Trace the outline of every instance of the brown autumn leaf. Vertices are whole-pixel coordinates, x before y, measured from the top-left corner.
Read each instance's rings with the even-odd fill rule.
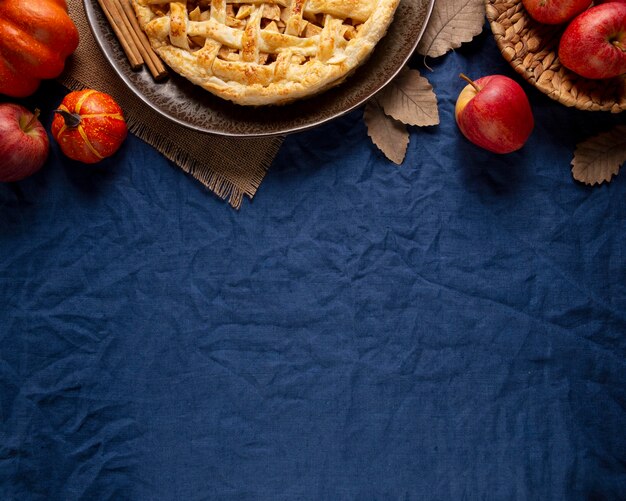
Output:
[[[626,125],[618,125],[609,131],[590,138],[577,145],[571,164],[574,179],[589,185],[599,184],[610,181],[613,176],[618,174],[619,168],[626,160]]]
[[[405,124],[386,115],[376,97],[374,97],[367,102],[364,112],[364,120],[367,127],[368,133],[373,142],[385,155],[388,159],[397,164],[401,164],[404,159],[409,141],[409,134],[406,128]]]
[[[437,98],[429,81],[416,70],[409,69],[405,67],[385,88],[376,98],[386,114],[408,125],[423,126],[430,126],[439,124],[439,117],[437,103]]]
[[[462,43],[471,41],[473,37],[481,33],[485,22],[485,6],[483,0],[438,0],[434,4],[432,13],[424,33],[417,48],[418,53],[425,56],[436,57],[440,56],[452,49],[460,47]]]

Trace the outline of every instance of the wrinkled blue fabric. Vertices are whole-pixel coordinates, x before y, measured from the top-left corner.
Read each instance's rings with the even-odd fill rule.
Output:
[[[430,80],[439,99],[440,126],[412,129],[406,159],[401,167],[388,162],[369,140],[360,109],[319,128],[288,137],[255,198],[236,212],[133,135],[115,156],[92,168],[64,159],[54,143],[46,168],[14,188],[0,184],[0,500],[202,500],[206,499],[279,500],[541,500],[626,499],[626,174],[601,187],[589,188],[573,181],[569,166],[577,142],[624,122],[623,116],[566,109],[521,81],[500,55],[487,30],[470,44],[433,61],[416,56],[410,63]],[[475,148],[459,134],[454,121],[454,103],[461,88],[460,71],[474,78],[499,72],[519,80],[530,97],[537,125],[523,150],[503,157]],[[40,106],[45,125],[66,90],[49,81],[25,104]]]

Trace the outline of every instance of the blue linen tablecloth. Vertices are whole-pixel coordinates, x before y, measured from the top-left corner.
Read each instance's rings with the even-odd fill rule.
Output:
[[[14,189],[0,185],[0,500],[190,500],[213,499],[288,500],[399,500],[626,499],[626,179],[621,174],[609,185],[590,188],[573,181],[569,167],[576,143],[623,121],[622,116],[566,109],[522,82],[504,62],[487,30],[470,44],[424,66],[420,56],[410,62],[432,82],[439,100],[440,126],[412,130],[406,161],[399,167],[386,160],[368,139],[360,110],[313,130],[288,137],[254,200],[236,212],[132,135],[114,157],[92,168],[66,160],[54,144],[46,168]],[[462,71],[473,78],[498,72],[518,79],[528,93],[537,122],[533,135],[522,151],[499,157],[472,146],[458,132],[452,116]],[[45,126],[66,90],[49,81],[24,104],[41,106]]]

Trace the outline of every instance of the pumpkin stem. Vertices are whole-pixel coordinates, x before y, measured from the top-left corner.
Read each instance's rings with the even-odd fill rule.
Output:
[[[73,113],[60,109],[56,109],[52,111],[61,115],[65,121],[65,125],[69,128],[76,128],[81,122],[81,117],[77,114]]]
[[[31,130],[31,128],[36,122],[40,114],[40,109],[36,108],[33,113],[30,119],[25,125],[22,130],[27,133]]]

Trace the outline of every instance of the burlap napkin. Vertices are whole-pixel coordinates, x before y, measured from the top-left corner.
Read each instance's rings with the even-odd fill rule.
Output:
[[[146,105],[127,89],[105,58],[93,36],[86,16],[82,0],[68,0],[69,13],[80,33],[80,43],[75,53],[68,59],[66,69],[58,80],[69,89],[93,88],[111,94],[123,109],[131,132],[149,144],[221,198],[227,200],[234,208],[240,208],[244,195],[252,199],[282,142],[282,138],[235,138],[216,136],[194,131],[172,122],[159,114]]]

